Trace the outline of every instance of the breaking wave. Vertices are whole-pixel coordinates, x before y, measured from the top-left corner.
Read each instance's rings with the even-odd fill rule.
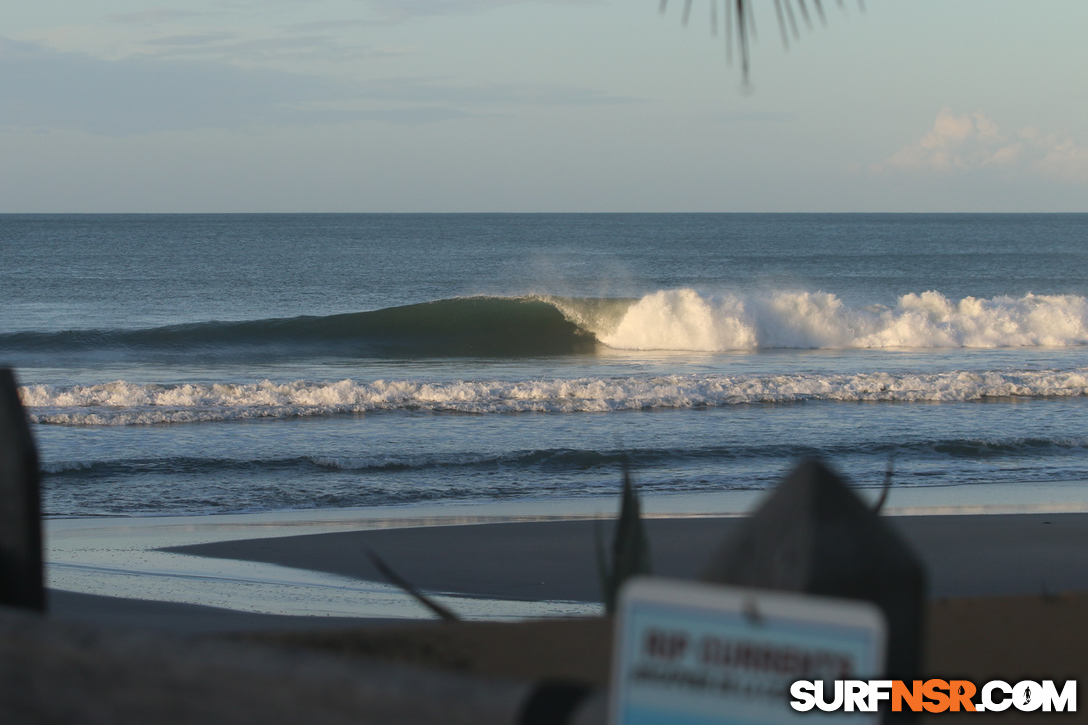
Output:
[[[325,356],[372,357],[395,356],[531,356],[591,353],[600,345],[622,350],[739,351],[778,348],[981,348],[1045,346],[1068,347],[1088,344],[1088,299],[1073,295],[1033,295],[952,300],[935,291],[904,295],[892,306],[849,307],[833,294],[822,292],[706,295],[690,289],[661,290],[640,298],[570,298],[547,296],[513,298],[479,297],[452,299],[359,313],[232,322],[204,322],[138,330],[97,330],[0,334],[0,356],[103,353],[120,356],[215,357],[261,356],[319,358]]]
[[[593,330],[600,341],[613,348],[644,350],[724,351],[781,348],[984,348],[1042,346],[1075,346],[1088,344],[1088,299],[1074,295],[979,298],[968,297],[956,302],[935,291],[901,296],[894,307],[877,305],[860,308],[847,307],[836,295],[820,292],[780,292],[764,295],[705,296],[689,289],[651,293],[629,306],[615,324]]]
[[[530,412],[551,413],[594,413],[646,409],[714,407],[737,404],[786,403],[809,401],[956,402],[1015,397],[1071,397],[1088,395],[1088,367],[1070,370],[962,371],[921,374],[900,373],[736,375],[705,374],[510,381],[503,380],[435,382],[410,380],[261,382],[245,384],[141,384],[123,381],[84,386],[31,385],[19,389],[31,420],[40,424],[77,425],[122,425],[358,414],[402,410],[481,414]]]

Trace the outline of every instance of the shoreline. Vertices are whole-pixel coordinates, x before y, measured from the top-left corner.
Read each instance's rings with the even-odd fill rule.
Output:
[[[284,526],[352,522],[368,523],[405,521],[413,525],[431,525],[453,519],[532,520],[547,518],[605,517],[616,514],[619,486],[613,494],[560,497],[458,500],[338,508],[334,507],[168,513],[144,512],[133,514],[43,515],[45,522],[86,521],[114,522],[160,520],[167,524],[180,520],[248,521],[262,525]],[[975,515],[1029,513],[1088,513],[1088,477],[1045,482],[975,483],[893,486],[883,513],[894,516],[966,514]],[[640,492],[644,517],[700,517],[743,516],[758,506],[776,484],[764,487],[692,492]],[[854,484],[850,485],[863,501],[876,502],[883,486]]]
[[[55,592],[55,616],[187,631],[317,626],[321,621],[360,624],[426,619],[428,613],[372,569],[363,549],[372,548],[403,576],[469,619],[512,619],[593,614],[599,612],[594,531],[600,525],[606,538],[615,512],[572,512],[559,501],[528,508],[521,505],[408,507],[401,510],[349,510],[215,516],[108,519],[55,519],[47,522],[48,584]],[[888,516],[928,564],[931,599],[1088,591],[1088,510],[1009,513],[993,505],[983,513],[942,506],[891,509]],[[669,513],[648,497],[647,526],[656,574],[691,578],[740,519],[741,511]]]
[[[596,530],[609,542],[614,522],[570,520],[465,525],[327,533],[230,541],[171,548],[170,552],[223,560],[260,562],[372,581],[384,580],[364,553],[374,550],[404,577],[425,591],[454,595],[536,601],[547,600],[600,602],[596,568]],[[927,565],[930,599],[979,596],[1055,593],[1088,589],[1088,513],[1023,513],[986,515],[887,516],[891,524]],[[743,523],[739,517],[650,518],[645,521],[654,574],[675,578],[697,578],[709,559]]]

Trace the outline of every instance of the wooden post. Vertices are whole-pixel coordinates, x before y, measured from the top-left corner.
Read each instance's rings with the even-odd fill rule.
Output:
[[[44,611],[45,603],[43,580],[40,499],[40,474],[35,446],[19,396],[13,371],[0,367],[0,604]]]

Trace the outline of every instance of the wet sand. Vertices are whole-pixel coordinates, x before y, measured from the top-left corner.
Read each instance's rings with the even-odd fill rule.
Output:
[[[48,616],[58,620],[109,627],[119,627],[161,631],[179,635],[187,635],[286,630],[296,631],[323,628],[341,629],[380,626],[404,621],[375,618],[364,618],[269,615],[201,605],[153,601],[70,592],[52,589],[47,592]]]
[[[1088,626],[1088,514],[1048,514],[917,516],[888,517],[928,566],[931,598],[923,647],[926,672],[942,677],[951,673],[971,679],[1088,678]],[[605,619],[540,620],[519,626],[500,622],[468,622],[452,626],[413,620],[252,614],[213,607],[137,600],[53,591],[49,599],[53,619],[158,630],[178,634],[226,634],[275,645],[314,649],[493,676],[573,678],[603,686],[608,680],[611,624]],[[380,581],[365,552],[375,550],[405,577],[426,591],[474,597],[595,601],[599,599],[594,551],[597,528],[607,540],[610,524],[579,520],[412,527],[247,539],[171,548],[193,556],[263,562]],[[647,521],[656,573],[680,577],[696,576],[715,548],[741,523],[738,518],[660,518]]]
[[[384,580],[365,555],[368,549],[376,552],[404,577],[425,591],[510,599],[600,601],[595,553],[596,528],[608,542],[611,524],[585,520],[502,523],[342,532],[223,542],[175,548],[170,551],[208,557],[254,561],[334,573],[367,580]],[[892,524],[913,547],[928,567],[930,598],[1051,593],[1088,590],[1088,514],[969,515],[888,517]],[[696,578],[711,555],[741,522],[739,518],[660,518],[646,521],[655,575]]]
[[[167,550],[207,558],[251,561],[331,573],[371,581],[385,581],[366,556],[368,549],[376,552],[404,577],[427,592],[512,600],[600,602],[595,553],[597,529],[607,543],[612,528],[609,522],[576,520],[405,527],[246,539],[176,547]],[[931,599],[1088,592],[1088,513],[892,516],[890,520],[927,565]],[[51,615],[62,620],[146,628],[185,634],[237,631],[339,628],[404,623],[404,619],[259,614],[215,607],[50,590]],[[655,574],[685,578],[697,577],[712,553],[739,524],[739,518],[654,518],[647,521]],[[417,608],[420,619],[430,616],[424,609]]]

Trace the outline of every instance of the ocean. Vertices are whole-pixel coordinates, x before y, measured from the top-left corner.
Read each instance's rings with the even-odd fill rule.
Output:
[[[502,502],[514,506],[544,501],[576,509],[579,501],[615,495],[625,459],[647,501],[713,501],[723,493],[766,490],[799,458],[821,455],[860,488],[878,488],[892,464],[893,495],[924,501],[928,491],[970,490],[970,504],[1000,503],[1013,490],[1019,501],[1051,502],[1055,495],[1088,498],[1088,215],[612,214],[423,215],[0,215],[0,364],[15,368],[43,462],[44,511],[49,517],[165,516]]]

